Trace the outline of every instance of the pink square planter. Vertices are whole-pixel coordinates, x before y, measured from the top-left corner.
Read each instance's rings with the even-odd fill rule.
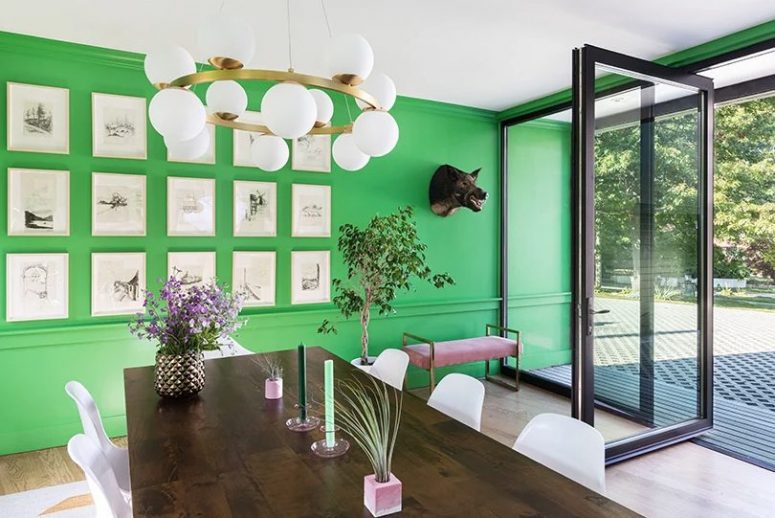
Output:
[[[364,477],[364,504],[374,517],[379,517],[394,513],[400,512],[402,508],[402,482],[391,473],[388,482],[382,483],[376,482],[374,474]]]
[[[278,379],[265,379],[265,399],[278,399],[282,398],[283,394],[283,382],[282,378]]]

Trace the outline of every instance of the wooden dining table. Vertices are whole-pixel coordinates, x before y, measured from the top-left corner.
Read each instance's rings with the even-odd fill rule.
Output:
[[[284,365],[284,398],[270,401],[264,398],[264,373],[258,362],[260,355],[229,357],[206,361],[206,385],[198,396],[185,400],[162,400],[153,391],[153,367],[127,368],[124,374],[133,511],[135,517],[251,517],[280,516],[371,517],[363,502],[363,477],[373,472],[365,456],[354,444],[344,456],[332,459],[318,458],[309,447],[324,435],[319,431],[301,433],[289,431],[284,422],[297,414],[296,351],[271,352]],[[405,391],[403,398],[403,413],[391,471],[403,482],[402,516],[514,517],[519,516],[566,517],[638,516],[625,507],[554,472],[490,438],[433,409],[420,398]],[[367,375],[321,348],[307,348],[308,396],[317,401],[323,401],[323,361],[333,358],[337,380]],[[323,406],[313,406],[310,412],[320,414]]]

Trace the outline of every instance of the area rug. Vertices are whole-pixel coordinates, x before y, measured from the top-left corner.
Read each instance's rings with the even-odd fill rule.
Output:
[[[0,517],[7,518],[34,518],[38,517],[53,518],[85,518],[94,516],[95,511],[86,481],[47,487],[23,492],[0,496]]]

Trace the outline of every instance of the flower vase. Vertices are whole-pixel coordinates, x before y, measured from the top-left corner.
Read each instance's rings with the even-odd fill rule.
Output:
[[[282,398],[283,394],[283,378],[267,378],[265,381],[265,399],[278,399]]]
[[[205,381],[204,359],[201,352],[192,352],[180,355],[157,354],[154,372],[154,388],[157,394],[163,398],[178,399],[194,396],[203,389]]]
[[[391,473],[387,482],[377,482],[374,474],[364,477],[364,505],[371,513],[374,517],[378,517],[398,512],[402,510],[402,482]]]

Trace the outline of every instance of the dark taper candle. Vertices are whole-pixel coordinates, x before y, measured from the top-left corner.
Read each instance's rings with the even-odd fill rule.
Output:
[[[300,416],[301,420],[306,420],[307,416],[306,399],[306,350],[304,344],[299,344],[298,349],[298,381],[299,385],[298,398],[299,396],[298,402],[300,410]]]

